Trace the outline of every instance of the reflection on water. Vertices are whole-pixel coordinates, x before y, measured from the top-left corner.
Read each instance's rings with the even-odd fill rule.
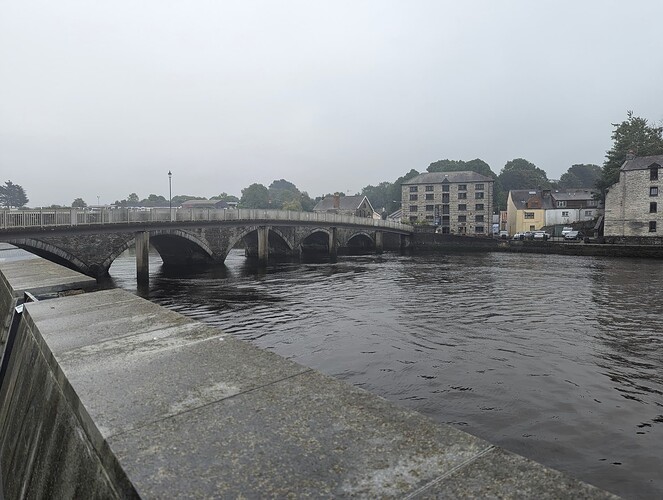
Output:
[[[658,286],[663,280],[663,268],[658,261],[515,254],[484,254],[404,257],[393,255],[343,258],[337,263],[278,263],[260,271],[248,263],[240,252],[232,251],[224,267],[184,273],[162,269],[157,255],[151,255],[152,272],[149,289],[143,291],[151,300],[189,316],[218,326],[235,336],[356,385],[541,462],[628,498],[663,498],[663,339],[657,319]],[[117,285],[136,292],[134,258],[125,254],[112,265],[111,272]]]

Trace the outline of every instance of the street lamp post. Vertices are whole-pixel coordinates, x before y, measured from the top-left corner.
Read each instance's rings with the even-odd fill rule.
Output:
[[[169,169],[168,175],[169,179],[169,216],[171,222],[172,220],[172,173]]]

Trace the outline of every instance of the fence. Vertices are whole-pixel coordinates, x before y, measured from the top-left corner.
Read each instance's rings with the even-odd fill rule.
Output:
[[[411,226],[392,221],[324,213],[253,209],[209,209],[157,208],[145,209],[116,208],[96,210],[70,209],[27,210],[0,210],[0,230],[24,228],[45,228],[54,227],[137,223],[215,221],[252,221],[315,222],[361,226],[389,229],[406,232],[414,232]]]

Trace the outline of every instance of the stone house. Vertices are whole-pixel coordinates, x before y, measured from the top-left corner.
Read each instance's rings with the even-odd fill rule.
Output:
[[[662,178],[661,167],[663,163],[663,155],[639,157],[628,157],[620,169],[619,181],[608,188],[605,201],[604,237],[660,237],[663,230],[663,213],[658,206]]]
[[[490,235],[491,231],[493,207],[493,179],[472,171],[460,171],[456,172],[443,172],[423,173],[407,181],[402,184],[402,222],[423,223],[439,226],[442,234]]]
[[[350,215],[358,217],[371,218],[380,218],[380,215],[376,213],[367,197],[362,195],[350,196],[342,196],[335,194],[326,197],[318,202],[313,209],[314,212],[323,213],[332,213],[340,215]]]

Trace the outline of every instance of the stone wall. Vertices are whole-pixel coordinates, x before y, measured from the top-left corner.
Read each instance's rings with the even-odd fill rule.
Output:
[[[606,195],[604,233],[605,237],[660,237],[663,233],[663,180],[650,180],[650,172],[648,168],[644,170],[629,170],[620,172],[620,181],[611,187]],[[650,196],[650,187],[658,187],[660,196]],[[656,232],[650,232],[649,222],[656,222]],[[656,212],[650,212],[650,205],[654,201],[657,205]]]

